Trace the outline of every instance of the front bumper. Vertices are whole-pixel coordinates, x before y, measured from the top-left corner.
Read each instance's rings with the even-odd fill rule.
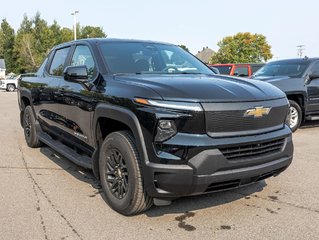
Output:
[[[223,190],[234,188],[253,183],[272,176],[276,176],[286,169],[292,163],[293,153],[293,146],[290,128],[286,127],[284,129],[270,133],[253,136],[218,139],[202,136],[202,140],[197,142],[198,147],[202,144],[211,144],[210,148],[203,151],[191,158],[187,164],[177,165],[169,164],[171,165],[147,162],[145,168],[145,186],[147,191],[150,196],[158,198],[174,198]],[[248,158],[244,160],[228,160],[216,146],[220,146],[221,142],[231,147],[240,144],[250,144],[258,142],[271,140],[276,138],[284,139],[284,143],[282,149],[276,153]],[[190,136],[179,137],[179,139],[171,139],[176,147],[176,141],[186,142],[185,137],[190,139]]]

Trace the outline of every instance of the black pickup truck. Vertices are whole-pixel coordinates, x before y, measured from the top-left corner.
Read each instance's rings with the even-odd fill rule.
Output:
[[[307,120],[319,120],[319,58],[306,58],[291,59],[275,61],[267,64],[253,75],[252,79],[261,80],[272,84],[279,88],[286,93],[290,103],[290,119],[289,124],[292,131],[296,131],[299,127],[302,121]]]
[[[293,149],[291,130],[285,123],[289,111],[287,98],[283,92],[270,84],[259,81],[236,79],[230,77],[215,75],[209,68],[187,52],[175,45],[146,41],[107,39],[92,39],[75,41],[57,46],[51,51],[37,73],[32,77],[24,77],[19,81],[18,96],[21,115],[21,121],[28,146],[37,147],[45,144],[79,165],[92,170],[101,183],[107,203],[115,210],[125,215],[137,214],[147,209],[152,205],[166,205],[178,197],[206,193],[234,188],[256,182],[277,175],[286,169],[292,161]]]

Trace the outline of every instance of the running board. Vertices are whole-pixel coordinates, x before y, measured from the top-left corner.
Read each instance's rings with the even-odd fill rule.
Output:
[[[319,120],[319,116],[317,115],[313,115],[315,116],[308,116],[307,115],[306,120],[311,120],[311,121],[315,120]]]
[[[91,162],[91,158],[86,156],[81,155],[77,153],[71,148],[67,146],[60,142],[53,139],[47,134],[43,132],[39,132],[37,135],[40,141],[52,148],[54,150],[78,165],[88,169],[92,169]]]

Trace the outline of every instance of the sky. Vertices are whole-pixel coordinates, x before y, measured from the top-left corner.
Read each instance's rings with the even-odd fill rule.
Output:
[[[0,10],[0,19],[6,18],[12,27],[17,31],[25,13],[29,17],[33,17],[38,10],[42,17],[51,25],[55,19],[60,26],[72,28],[73,20],[72,11],[78,10],[77,21],[82,25],[101,26],[109,37],[134,39],[153,40],[186,45],[194,55],[205,47],[218,51],[217,43],[224,37],[234,35],[239,32],[251,32],[265,35],[269,43],[272,47],[273,59],[280,59],[297,57],[297,45],[305,45],[305,54],[309,57],[319,57],[319,29],[317,25],[319,17],[319,0],[305,0],[301,1],[291,0],[222,0],[218,1],[212,0],[197,0],[193,1],[179,0],[163,0],[159,1],[145,0],[105,0],[101,1],[91,0],[56,0],[52,1],[36,0],[9,0],[2,4]]]

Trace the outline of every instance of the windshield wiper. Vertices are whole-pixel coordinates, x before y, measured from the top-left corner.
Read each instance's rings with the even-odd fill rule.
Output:
[[[205,73],[191,72],[173,72],[169,73],[170,72],[164,74],[203,74]]]

